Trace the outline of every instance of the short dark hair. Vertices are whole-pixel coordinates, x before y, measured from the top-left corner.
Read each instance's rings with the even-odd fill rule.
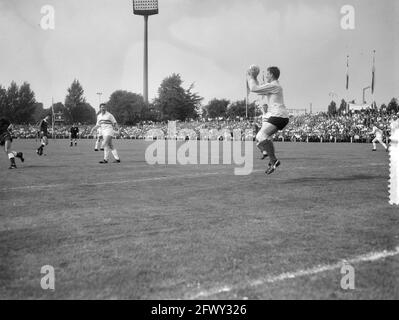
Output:
[[[274,66],[270,67],[266,70],[272,74],[275,80],[278,80],[280,76],[280,71],[278,67],[277,67]]]
[[[106,107],[106,103],[101,103],[99,107],[100,107],[100,108],[104,106],[105,107]]]

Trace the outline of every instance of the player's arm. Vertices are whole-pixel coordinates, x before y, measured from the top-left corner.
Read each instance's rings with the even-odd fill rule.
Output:
[[[120,134],[120,131],[121,129],[118,124],[115,118],[113,117],[115,116],[112,116],[111,121],[113,125],[114,130]]]
[[[90,132],[90,135],[93,135],[94,131],[100,128],[100,121],[99,117],[97,117],[97,121],[95,126],[94,126]]]
[[[97,124],[91,129],[90,134],[91,135],[93,135],[94,131],[98,129],[99,127],[100,129],[100,125],[98,124]]]
[[[248,80],[248,85],[250,89],[250,91],[261,95],[277,94],[280,90],[280,86],[274,83],[268,83],[260,85],[256,79],[250,77]]]

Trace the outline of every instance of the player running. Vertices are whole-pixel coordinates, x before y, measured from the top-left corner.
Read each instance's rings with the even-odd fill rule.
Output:
[[[21,152],[16,152],[11,150],[12,148],[12,138],[11,134],[12,126],[11,122],[8,119],[2,118],[0,120],[0,146],[4,146],[4,150],[6,154],[7,154],[10,161],[10,165],[9,169],[13,169],[17,168],[15,161],[15,157],[19,158],[22,162],[24,162],[23,153]]]
[[[48,145],[48,129],[50,118],[50,116],[48,115],[40,122],[39,127],[39,128],[41,143],[40,147],[37,149],[37,153],[39,156],[43,155],[43,153],[44,147]]]
[[[77,147],[77,142],[79,131],[79,129],[76,123],[74,123],[70,130],[70,147],[73,147],[73,142]]]
[[[92,129],[90,134],[93,135],[94,131],[101,127],[101,131],[103,136],[104,156],[104,160],[98,163],[104,164],[108,163],[110,150],[115,160],[113,163],[120,163],[121,161],[118,155],[118,151],[114,148],[112,140],[114,132],[114,128],[119,131],[119,127],[113,115],[106,110],[106,104],[101,104],[100,109],[101,113],[97,116],[97,122],[96,126]]]
[[[383,141],[383,131],[377,126],[379,125],[374,125],[372,129],[372,134],[376,135],[372,142],[373,146],[373,150],[371,151],[376,151],[376,142],[378,142],[385,148],[386,152],[388,152],[388,148],[386,144]]]
[[[262,96],[266,96],[268,101],[268,110],[263,117],[264,121],[260,130],[257,135],[258,147],[261,151],[269,156],[270,160],[268,168],[265,173],[271,175],[281,163],[276,157],[273,142],[273,135],[280,130],[283,130],[287,125],[289,121],[289,115],[284,104],[283,89],[278,80],[280,76],[280,70],[276,67],[269,67],[267,71],[265,84],[259,85],[257,78],[259,72],[254,71],[252,68],[248,70],[248,84],[250,91]]]

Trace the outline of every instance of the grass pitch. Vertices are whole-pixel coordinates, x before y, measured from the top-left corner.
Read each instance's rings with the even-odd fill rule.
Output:
[[[399,209],[388,204],[389,156],[383,151],[371,153],[371,144],[324,144],[278,143],[276,148],[282,164],[274,174],[267,176],[263,173],[267,162],[259,160],[259,153],[254,149],[254,172],[248,176],[234,176],[234,165],[147,165],[144,156],[148,141],[114,141],[122,160],[121,164],[99,165],[103,153],[93,151],[94,141],[80,141],[77,147],[70,148],[68,140],[50,141],[46,156],[40,157],[35,154],[36,143],[32,140],[14,140],[14,149],[24,152],[26,159],[24,165],[17,161],[18,170],[8,170],[8,160],[4,154],[0,159],[0,299],[399,299]],[[344,291],[340,285],[342,276],[340,268],[331,267],[344,259],[352,260],[355,271],[355,290]],[[45,291],[40,287],[41,269],[45,264],[55,267],[55,291]],[[392,255],[373,258],[386,251],[395,251]],[[356,258],[370,253],[372,258],[362,261]]]

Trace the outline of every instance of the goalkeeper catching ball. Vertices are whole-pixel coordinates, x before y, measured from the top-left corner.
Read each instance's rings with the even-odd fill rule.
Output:
[[[289,121],[289,117],[288,112],[284,104],[283,89],[279,82],[280,72],[279,68],[275,67],[270,67],[267,69],[266,80],[265,84],[260,85],[257,79],[259,72],[259,67],[252,65],[247,72],[247,76],[248,86],[251,92],[253,92],[267,99],[267,103],[268,107],[265,115],[264,113],[262,127],[256,137],[257,141],[257,145],[261,152],[268,155],[270,159],[266,174],[272,174],[281,163],[275,156],[275,150],[273,142],[273,135],[280,130],[283,130],[287,125]]]

